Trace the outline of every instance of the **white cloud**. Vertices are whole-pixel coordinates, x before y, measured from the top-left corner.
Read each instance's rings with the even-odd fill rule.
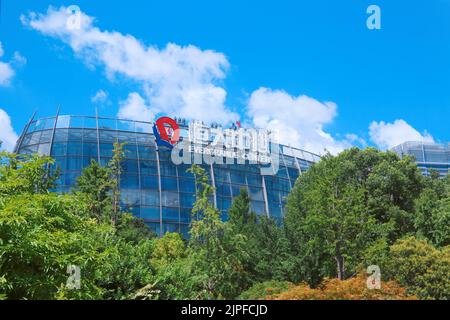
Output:
[[[107,92],[103,90],[99,90],[91,99],[91,102],[95,104],[100,104],[105,103],[108,99],[108,94]]]
[[[321,154],[326,150],[334,154],[339,152],[346,148],[351,147],[351,143],[348,139],[338,140],[324,130],[324,126],[331,123],[337,115],[337,105],[332,102],[320,102],[305,95],[293,96],[282,90],[274,90],[266,88],[260,88],[251,94],[248,104],[248,115],[253,120],[253,125],[259,128],[266,128],[279,132],[280,143],[290,145]],[[352,135],[353,141],[356,136]]]
[[[396,146],[402,143],[409,141],[413,141],[434,142],[433,137],[429,133],[425,132],[422,134],[402,119],[393,121],[393,123],[387,123],[383,121],[379,122],[371,122],[369,129],[369,134],[371,139],[379,148],[384,149],[388,149]]]
[[[12,151],[18,139],[18,136],[14,130],[11,123],[11,120],[8,114],[2,109],[0,109],[0,141],[2,141],[2,144],[1,149],[9,151]]]
[[[119,119],[125,119],[143,121],[149,121],[153,119],[154,115],[150,107],[146,103],[144,99],[142,98],[140,94],[134,92],[129,94],[128,98],[120,103],[120,107],[118,115]]]
[[[15,73],[13,69],[10,65],[11,64],[7,63],[0,61],[0,86],[7,86],[9,85],[12,78],[14,77]],[[3,47],[1,41],[0,43],[0,58],[3,57],[4,53]]]
[[[346,140],[350,142],[358,145],[361,147],[365,147],[367,146],[367,142],[362,138],[355,134],[346,134],[345,136]]]
[[[17,65],[20,66],[22,66],[26,64],[27,63],[27,59],[18,52],[16,51],[14,54],[12,62]]]
[[[153,114],[162,113],[179,116],[190,119],[195,118],[209,122],[214,121],[224,123],[237,119],[238,116],[225,105],[226,92],[220,85],[220,81],[224,79],[229,63],[224,54],[209,50],[202,50],[192,45],[182,46],[171,43],[160,49],[155,46],[148,46],[131,35],[113,31],[101,30],[94,26],[94,18],[81,13],[81,29],[70,29],[65,26],[68,16],[64,7],[57,9],[50,6],[46,14],[40,14],[32,13],[26,16],[21,16],[22,23],[46,35],[59,39],[71,47],[75,54],[87,64],[91,66],[99,65],[104,67],[107,75],[111,79],[118,76],[124,77],[135,81],[141,85],[142,93],[139,95]],[[119,114],[128,114],[129,110],[119,110]],[[121,107],[127,107],[126,103]]]

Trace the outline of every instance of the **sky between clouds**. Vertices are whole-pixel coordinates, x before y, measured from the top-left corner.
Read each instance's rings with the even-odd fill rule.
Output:
[[[110,103],[111,107],[117,106],[117,117],[138,120],[154,118],[162,114],[225,124],[240,120],[246,125],[280,131],[280,142],[321,154],[326,150],[335,154],[353,145],[364,147],[369,143],[352,131],[336,137],[325,129],[335,121],[339,113],[339,106],[333,101],[321,101],[306,95],[293,95],[280,88],[269,88],[263,86],[247,95],[241,113],[227,104],[226,82],[229,71],[232,66],[226,53],[200,48],[194,44],[190,45],[180,45],[169,42],[162,48],[128,34],[99,28],[96,23],[102,17],[94,17],[82,12],[80,29],[72,29],[67,27],[68,10],[64,7],[57,8],[49,7],[47,12],[32,12],[21,15],[20,19],[24,28],[56,40],[71,49],[71,54],[84,63],[84,68],[102,68],[104,77],[112,84],[119,86],[122,81],[131,81],[138,84],[138,90],[129,92],[127,98]],[[390,148],[405,141],[414,140],[433,142],[434,138],[427,132],[420,133],[404,120],[399,119],[391,123],[373,121],[368,128],[368,135],[372,143],[383,149]],[[17,51],[10,60],[4,60],[4,48],[0,45],[0,86],[8,86],[15,85],[12,81],[15,76],[14,66],[25,65],[26,59]],[[0,140],[4,141],[4,148],[11,150],[17,138],[6,110],[7,106],[0,107],[0,131]],[[101,88],[91,99],[92,103],[101,105],[110,100],[109,93]]]

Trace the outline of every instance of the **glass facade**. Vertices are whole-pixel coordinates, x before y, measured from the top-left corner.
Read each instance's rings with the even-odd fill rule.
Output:
[[[195,184],[193,175],[186,172],[190,165],[176,165],[171,161],[170,152],[157,149],[152,131],[153,123],[95,117],[62,115],[60,116],[31,120],[25,128],[17,143],[15,152],[19,154],[29,154],[36,153],[53,156],[60,171],[60,176],[57,182],[56,192],[69,192],[85,167],[93,160],[105,166],[112,157],[114,141],[126,142],[125,148],[126,156],[123,165],[124,170],[121,179],[121,204],[124,209],[145,220],[146,224],[160,235],[166,232],[178,232],[187,235],[194,200]],[[241,188],[247,188],[251,199],[251,207],[258,215],[269,215],[281,221],[284,211],[286,198],[299,175],[319,160],[319,156],[305,151],[280,145],[280,169],[275,176],[262,176],[258,165],[245,164],[201,165],[210,175],[210,183],[214,185],[216,191],[212,200],[225,220],[233,198],[239,194]],[[187,135],[187,123],[180,123],[182,137]]]
[[[407,142],[391,149],[402,158],[407,155],[412,156],[415,160],[419,168],[424,175],[429,175],[431,170],[433,169],[439,172],[442,177],[448,174],[450,169],[450,144],[422,143],[424,142]]]

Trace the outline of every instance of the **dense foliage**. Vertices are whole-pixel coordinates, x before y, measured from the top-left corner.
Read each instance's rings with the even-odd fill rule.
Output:
[[[396,282],[391,281],[381,284],[381,289],[377,290],[371,290],[366,287],[366,277],[363,273],[357,276],[343,281],[335,278],[333,279],[325,279],[318,288],[310,288],[308,285],[304,284],[292,287],[283,293],[276,294],[266,297],[266,299],[273,300],[415,300],[415,297],[407,294],[404,289],[399,286]]]
[[[122,173],[123,145],[116,144],[111,162],[103,167],[94,161],[84,169],[72,194],[61,195],[51,191],[58,176],[51,158],[34,155],[26,157],[2,153],[0,165],[0,299],[262,299],[266,297],[277,299],[404,299],[417,297],[423,299],[449,299],[450,255],[450,178],[441,179],[434,173],[424,178],[410,158],[400,160],[395,154],[371,149],[348,149],[337,156],[327,155],[299,178],[287,200],[287,212],[282,224],[265,216],[259,216],[252,212],[246,188],[234,199],[226,222],[221,220],[220,213],[211,202],[214,189],[208,183],[208,176],[202,168],[193,165],[189,170],[196,180],[196,200],[194,205],[189,239],[183,239],[178,233],[168,233],[159,239],[148,229],[142,220],[135,218],[120,205],[120,177]],[[367,275],[361,271],[372,265],[380,266],[383,282],[381,290],[369,290],[366,285]],[[73,266],[80,269],[80,288],[70,287]]]

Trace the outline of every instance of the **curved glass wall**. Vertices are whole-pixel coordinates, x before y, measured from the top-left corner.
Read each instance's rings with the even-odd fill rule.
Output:
[[[425,143],[421,142],[406,142],[392,149],[392,150],[402,158],[407,155],[413,157],[422,173],[425,175],[429,175],[432,170],[436,170],[442,176],[448,175],[450,168],[450,144]]]
[[[121,179],[121,204],[124,209],[145,220],[146,224],[159,234],[176,231],[186,235],[190,221],[195,189],[194,177],[186,171],[190,165],[176,165],[172,163],[169,151],[157,150],[152,130],[153,123],[97,117],[63,115],[33,120],[26,126],[16,146],[16,153],[23,154],[36,153],[53,156],[60,171],[56,192],[69,192],[75,184],[83,169],[89,165],[92,159],[104,165],[108,163],[112,156],[114,142],[126,142],[125,148],[126,156],[123,165],[124,170]],[[231,205],[233,197],[238,196],[241,187],[247,189],[251,199],[251,208],[259,215],[269,215],[280,221],[284,213],[285,199],[292,188],[297,177],[313,163],[319,161],[319,155],[280,145],[280,168],[276,176],[262,176],[258,165],[225,164],[221,165],[201,165],[210,175],[210,182],[216,189],[213,201],[222,214],[223,219],[227,220],[227,212]],[[182,137],[187,135],[187,123],[180,123]]]

